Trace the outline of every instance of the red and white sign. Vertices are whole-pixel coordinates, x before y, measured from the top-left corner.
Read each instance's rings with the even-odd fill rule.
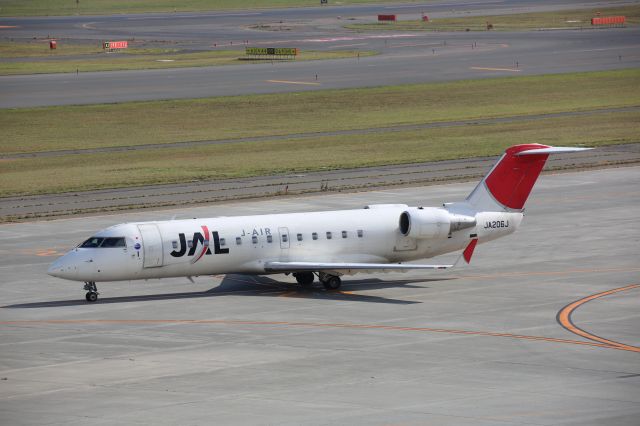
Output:
[[[592,18],[591,20],[591,24],[594,25],[606,25],[625,24],[625,16],[613,16],[611,17],[602,17]]]
[[[396,20],[396,15],[378,15],[378,21],[386,21],[395,22]]]
[[[107,41],[109,42],[104,42],[103,47],[105,49],[123,49],[128,48],[128,41]]]

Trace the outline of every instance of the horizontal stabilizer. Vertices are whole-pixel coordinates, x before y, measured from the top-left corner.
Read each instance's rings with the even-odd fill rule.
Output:
[[[548,148],[533,149],[521,151],[513,155],[516,156],[531,155],[548,154],[555,154],[566,153],[579,152],[594,149],[592,148],[568,147],[546,147]]]

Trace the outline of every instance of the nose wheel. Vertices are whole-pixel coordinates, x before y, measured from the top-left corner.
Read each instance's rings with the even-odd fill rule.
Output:
[[[95,282],[85,282],[84,289],[88,291],[87,292],[85,296],[87,302],[93,302],[97,301],[99,293],[98,292]]]

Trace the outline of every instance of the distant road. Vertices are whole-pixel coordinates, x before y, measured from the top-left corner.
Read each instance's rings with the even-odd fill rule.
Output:
[[[511,75],[534,75],[640,67],[640,27],[602,30],[547,31],[520,33],[431,33],[397,34],[398,38],[364,39],[364,49],[380,49],[381,55],[367,58],[318,61],[248,64],[214,67],[151,70],[8,76],[0,77],[0,108],[102,103],[288,92],[327,89],[335,89],[481,78]]]
[[[324,61],[259,63],[216,67],[129,71],[53,74],[0,77],[0,108],[102,103],[284,92],[444,81],[512,75],[530,75],[640,67],[640,28],[508,32],[460,32],[454,33],[404,32],[360,33],[343,29],[342,25],[352,18],[356,22],[371,21],[380,10],[391,12],[396,9],[405,17],[418,17],[425,10],[434,16],[501,13],[603,5],[607,2],[566,0],[560,3],[548,1],[488,1],[481,2],[440,2],[423,4],[362,6],[181,14],[130,15],[93,17],[9,18],[0,19],[0,24],[18,28],[0,30],[0,37],[65,37],[74,40],[128,38],[150,40],[170,46],[176,44],[194,49],[242,48],[247,39],[252,46],[288,46],[318,50],[341,49],[375,50],[381,52],[379,56]],[[272,24],[283,20],[283,31],[259,31],[250,27],[263,23]]]

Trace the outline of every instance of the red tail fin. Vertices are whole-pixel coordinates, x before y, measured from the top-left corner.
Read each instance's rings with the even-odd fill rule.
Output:
[[[566,153],[586,150],[591,148],[554,147],[538,144],[523,144],[513,146],[507,149],[502,157],[489,173],[467,198],[467,202],[480,210],[487,210],[504,209],[519,210],[523,209],[529,195],[549,155],[553,153]]]
[[[496,201],[508,208],[517,210],[522,209],[540,173],[544,166],[549,154],[540,154],[521,156],[515,155],[522,151],[545,148],[549,148],[548,146],[536,144],[527,144],[514,146],[506,150],[504,157],[502,159],[485,179],[485,183],[489,191]]]

